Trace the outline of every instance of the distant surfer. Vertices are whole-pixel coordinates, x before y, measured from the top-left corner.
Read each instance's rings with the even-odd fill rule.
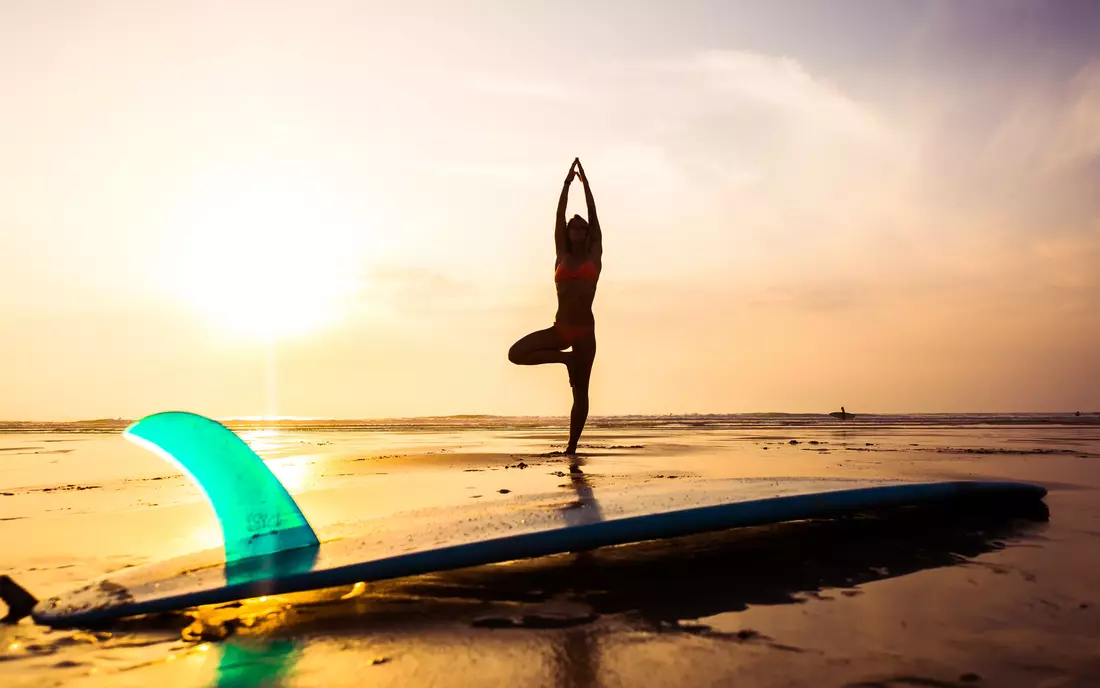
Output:
[[[580,161],[577,157],[570,167],[558,202],[554,234],[556,255],[554,277],[556,286],[558,307],[553,326],[528,334],[513,344],[509,351],[509,361],[519,365],[536,365],[562,362],[566,367],[573,395],[569,440],[565,453],[574,455],[589,412],[589,384],[596,348],[592,307],[602,266],[602,235],[590,186]],[[565,216],[569,187],[575,176],[580,178],[585,192],[588,221],[576,214],[566,222]]]
[[[840,412],[833,412],[828,415],[843,420],[853,419],[856,415],[846,412],[845,408],[842,406]]]

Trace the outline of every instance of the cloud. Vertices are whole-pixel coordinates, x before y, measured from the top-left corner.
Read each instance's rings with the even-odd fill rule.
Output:
[[[415,173],[424,173],[445,176],[478,179],[490,179],[497,183],[520,184],[529,184],[545,177],[549,169],[549,165],[518,163],[520,162],[484,162],[480,161],[464,162],[449,160],[430,159],[405,161],[400,165],[404,170]]]
[[[1095,60],[1082,67],[1066,81],[1056,93],[1028,93],[996,129],[989,140],[987,154],[997,160],[1034,172],[1053,174],[1068,171],[1078,171],[1100,159],[1100,60]]]
[[[758,272],[768,260],[776,274],[820,270],[850,260],[852,244],[886,228],[881,221],[902,203],[916,161],[914,132],[883,115],[792,58],[744,52],[710,50],[669,59],[606,64],[592,70],[588,90],[603,96],[592,112],[590,127],[602,133],[597,149],[585,159],[609,216],[630,229],[628,238],[616,246],[628,263],[653,275],[664,271],[708,279],[719,278],[731,269]],[[652,246],[669,242],[674,232],[676,250],[657,254]]]
[[[627,121],[642,122],[641,132],[670,143],[687,144],[695,130],[708,136],[705,140],[691,141],[696,149],[704,147],[713,155],[747,157],[760,164],[765,154],[825,152],[831,146],[858,147],[859,158],[874,155],[893,156],[904,154],[904,140],[874,109],[847,96],[838,87],[810,72],[793,58],[734,51],[711,50],[661,62],[640,63],[614,75],[628,82],[619,90],[620,104],[615,113]]]
[[[722,198],[711,199],[728,210],[766,206],[777,213],[770,224],[776,229],[810,211],[820,221],[844,194],[887,184],[909,164],[907,132],[891,127],[872,107],[859,103],[791,58],[730,51],[711,51],[645,67],[636,92],[620,106],[624,120],[630,110],[645,124],[635,127],[637,137],[662,147],[666,161],[691,183],[736,202],[722,205]],[[767,216],[750,210],[761,221]]]
[[[528,77],[516,77],[498,73],[478,73],[466,77],[464,81],[468,86],[477,91],[494,95],[550,101],[576,103],[585,100],[580,92],[567,88],[556,82]]]
[[[1089,265],[1100,244],[1088,216],[1087,169],[1097,150],[1096,121],[1100,71],[1090,65],[1077,71],[1056,91],[1031,84],[1004,103],[981,91],[944,94],[932,90],[911,92],[912,112],[857,98],[826,72],[788,56],[711,49],[668,59],[595,64],[566,80],[551,68],[519,79],[482,72],[466,78],[465,86],[510,97],[492,101],[492,119],[457,117],[449,121],[457,149],[425,149],[425,157],[402,161],[412,183],[436,188],[429,212],[439,213],[431,243],[417,249],[417,267],[373,274],[362,299],[391,311],[458,322],[468,317],[499,320],[552,307],[552,292],[546,284],[547,243],[526,238],[547,229],[563,166],[553,151],[580,151],[591,175],[605,227],[607,251],[601,307],[622,312],[628,303],[608,290],[612,283],[630,280],[707,289],[700,317],[723,300],[764,312],[855,318],[894,309],[914,312],[954,304],[962,311],[1007,304],[1023,316],[1049,306],[1079,311],[1096,279]],[[492,267],[476,285],[452,270],[460,218],[478,216]],[[568,120],[570,98],[586,98],[582,115]],[[953,115],[961,109],[978,118],[963,128]],[[573,194],[570,206],[582,213],[580,193]]]
[[[866,293],[861,294],[858,290],[832,285],[814,287],[810,286],[770,287],[766,288],[759,294],[747,301],[747,306],[770,310],[781,308],[787,308],[816,313],[832,313],[851,309],[866,299]]]
[[[487,283],[457,276],[441,269],[400,265],[372,268],[364,273],[357,299],[357,314],[365,321],[396,316],[397,321],[434,322],[444,327],[465,326],[471,321],[497,320],[507,322],[517,310],[522,311],[542,302],[554,292],[545,288],[535,291],[525,285],[515,286],[497,282]],[[469,263],[449,266],[459,274]]]
[[[474,285],[456,279],[437,270],[396,265],[372,268],[364,274],[362,282],[362,297],[376,304],[387,303],[401,309],[414,308],[423,308],[453,303],[457,299],[461,299],[470,295]]]
[[[881,145],[890,145],[890,132],[873,112],[843,94],[835,85],[811,75],[801,63],[789,57],[742,52],[712,50],[697,55],[679,64],[669,65],[672,72],[686,75],[692,80],[705,86],[708,92],[721,95],[726,104],[738,105],[755,104],[768,109],[771,113],[797,120],[799,124],[815,131],[849,135],[867,142],[875,141]]]

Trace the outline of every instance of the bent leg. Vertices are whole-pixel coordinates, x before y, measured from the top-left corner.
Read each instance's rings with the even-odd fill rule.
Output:
[[[570,346],[561,337],[555,328],[551,327],[528,334],[513,344],[508,353],[508,357],[511,362],[518,365],[537,365],[549,363],[561,363],[568,364],[572,355],[563,351]]]
[[[570,416],[570,431],[569,442],[565,452],[572,455],[576,452],[579,439],[587,419],[589,410],[589,386],[592,368],[596,351],[596,343],[594,335],[574,343],[573,348],[574,359],[571,363],[571,380],[573,388],[573,404]]]

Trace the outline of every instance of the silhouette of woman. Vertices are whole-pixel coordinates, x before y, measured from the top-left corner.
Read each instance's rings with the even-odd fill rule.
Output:
[[[602,265],[602,236],[589,183],[578,157],[573,162],[566,177],[557,208],[555,231],[556,256],[554,278],[556,285],[558,308],[553,326],[527,335],[513,344],[509,351],[509,361],[519,365],[536,365],[559,362],[566,366],[573,393],[569,440],[565,453],[574,454],[589,411],[589,384],[596,346],[592,306]],[[585,191],[588,221],[575,214],[566,224],[565,216],[569,187],[575,175],[579,176]]]

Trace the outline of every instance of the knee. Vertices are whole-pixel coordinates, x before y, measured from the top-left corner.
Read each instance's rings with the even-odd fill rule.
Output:
[[[508,352],[508,359],[511,363],[519,365],[521,362],[521,351],[517,342],[511,346]]]

